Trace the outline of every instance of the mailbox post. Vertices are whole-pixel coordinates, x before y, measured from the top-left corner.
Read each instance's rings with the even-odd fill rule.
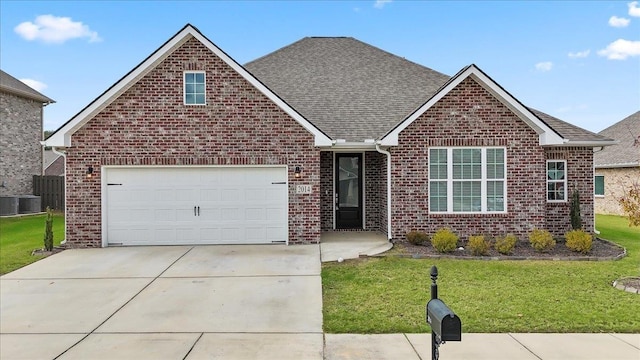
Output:
[[[461,341],[461,321],[445,303],[438,298],[437,280],[438,272],[436,266],[432,266],[430,274],[432,279],[431,290],[431,300],[427,303],[426,310],[426,319],[432,330],[432,360],[439,360],[439,345],[448,341]]]

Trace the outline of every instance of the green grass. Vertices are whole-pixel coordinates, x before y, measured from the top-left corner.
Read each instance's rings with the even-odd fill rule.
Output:
[[[43,248],[44,244],[43,242],[45,225],[45,215],[33,215],[29,216],[6,218],[0,218],[0,274],[5,274],[41,259],[44,256],[35,256],[31,255],[33,250]],[[54,215],[53,225],[54,237],[54,245],[58,245],[64,236],[64,216],[58,213]]]
[[[425,321],[425,307],[430,295],[430,267],[436,265],[439,271],[439,295],[462,319],[463,332],[587,332],[592,333],[605,332],[640,333],[640,296],[615,289],[611,285],[614,280],[623,276],[640,275],[640,228],[629,228],[625,218],[598,215],[596,222],[602,237],[616,242],[627,248],[628,256],[618,261],[489,261],[479,260],[386,258],[357,260],[323,264],[322,274],[323,294],[324,331],[330,333],[373,333],[428,332],[429,328]]]

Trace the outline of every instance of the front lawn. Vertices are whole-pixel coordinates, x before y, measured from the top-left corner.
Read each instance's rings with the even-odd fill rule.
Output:
[[[618,278],[640,274],[640,228],[629,228],[625,218],[598,215],[596,221],[600,236],[616,242],[627,248],[628,256],[618,261],[489,261],[481,260],[384,258],[347,261],[342,263],[324,263],[322,268],[324,331],[330,333],[373,333],[428,332],[429,328],[425,321],[425,305],[429,299],[430,281],[429,272],[432,265],[437,265],[439,272],[439,296],[461,317],[463,332],[562,332],[611,332],[640,333],[640,296],[615,289],[611,283]]]
[[[28,216],[5,218],[0,218],[0,275],[5,274],[36,261],[43,257],[30,255],[34,249],[39,249],[45,247],[43,242],[45,225],[45,215],[33,215]],[[53,223],[54,245],[58,245],[64,236],[64,216],[60,213],[55,213]]]

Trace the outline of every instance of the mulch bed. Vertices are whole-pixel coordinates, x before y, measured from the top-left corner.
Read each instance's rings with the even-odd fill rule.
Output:
[[[437,252],[428,241],[423,245],[413,245],[404,239],[395,241],[393,246],[398,248],[398,253],[402,256],[417,258],[456,258],[477,259],[498,260],[500,259],[509,260],[617,260],[626,256],[626,250],[618,245],[603,239],[595,238],[593,244],[591,252],[587,254],[583,254],[571,251],[566,247],[564,242],[558,241],[554,249],[549,252],[543,253],[537,251],[532,248],[528,241],[518,241],[511,255],[504,255],[499,253],[493,248],[490,249],[487,256],[474,256],[468,248],[464,247],[464,249],[445,254]]]

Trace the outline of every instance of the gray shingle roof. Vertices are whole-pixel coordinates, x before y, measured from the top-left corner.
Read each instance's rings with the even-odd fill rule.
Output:
[[[423,104],[449,80],[449,76],[412,62],[350,37],[307,37],[246,64],[245,68],[301,114],[333,139],[361,142],[367,139],[377,139],[385,134]],[[572,141],[596,142],[610,140],[541,112],[532,110],[539,118],[563,137]]]
[[[379,49],[350,37],[306,37],[288,46],[246,64],[245,68],[309,120],[332,138],[359,142],[380,137],[428,99],[448,80],[448,76]]]
[[[629,167],[640,166],[640,110],[617,123],[601,131],[599,134],[613,139],[619,141],[619,145],[614,145],[594,154],[594,160],[595,166],[599,168],[616,167]]]
[[[51,103],[55,102],[55,101],[45,96],[2,70],[0,70],[0,89],[17,95],[45,103]]]
[[[535,115],[564,138],[569,140],[572,142],[583,142],[606,141],[612,141],[613,139],[602,134],[596,134],[584,129],[561,120],[535,109],[529,108]]]

